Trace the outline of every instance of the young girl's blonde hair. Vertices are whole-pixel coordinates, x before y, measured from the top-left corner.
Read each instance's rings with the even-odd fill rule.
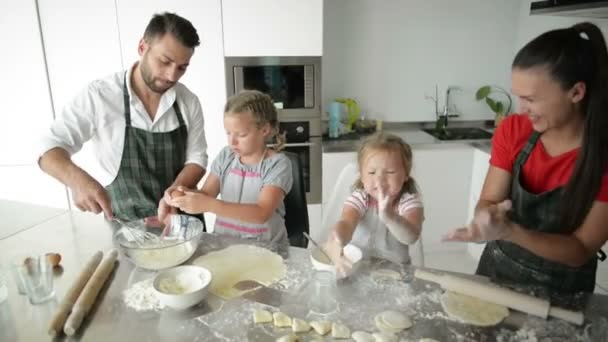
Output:
[[[268,123],[273,131],[270,138],[276,135],[276,142],[273,148],[278,151],[284,147],[285,141],[284,135],[278,134],[279,127],[278,114],[277,110],[270,96],[256,90],[244,90],[230,97],[227,102],[224,109],[224,115],[249,112],[253,117],[258,127],[261,127]]]
[[[394,152],[399,154],[402,160],[404,169],[408,178],[408,179],[403,185],[400,191],[399,196],[406,192],[413,193],[418,193],[416,182],[410,175],[412,167],[412,152],[411,147],[398,136],[381,132],[378,132],[365,139],[358,150],[357,157],[358,166],[360,173],[363,163],[370,152],[373,151]],[[354,185],[354,189],[363,189],[363,186],[360,175]]]

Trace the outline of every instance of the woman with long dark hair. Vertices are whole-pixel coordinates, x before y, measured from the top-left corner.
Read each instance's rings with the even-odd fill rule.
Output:
[[[497,129],[493,138],[490,165],[475,213],[475,217],[468,227],[454,230],[444,238],[451,241],[488,242],[480,259],[477,274],[485,275],[499,281],[542,286],[558,292],[593,292],[598,255],[608,236],[608,53],[602,32],[593,23],[580,23],[571,27],[549,31],[540,35],[522,48],[515,57],[512,67],[512,91],[520,100],[520,114],[508,116]]]

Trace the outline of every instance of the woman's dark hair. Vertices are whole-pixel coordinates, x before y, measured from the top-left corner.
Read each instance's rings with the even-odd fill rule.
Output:
[[[603,175],[608,165],[608,53],[603,34],[595,24],[583,22],[568,28],[553,30],[540,35],[522,48],[516,55],[512,67],[523,70],[536,67],[545,67],[553,79],[557,81],[564,90],[569,90],[578,82],[583,82],[586,86],[586,93],[580,104],[581,111],[584,116],[584,129],[582,145],[570,179],[562,192],[559,211],[561,225],[564,231],[572,231],[582,224],[599,192]]]
[[[177,39],[180,43],[189,48],[194,48],[200,45],[199,37],[196,30],[190,21],[173,13],[164,12],[166,13],[155,14],[150,21],[147,26],[144,33],[144,38],[147,42],[163,36],[167,33],[169,33]]]

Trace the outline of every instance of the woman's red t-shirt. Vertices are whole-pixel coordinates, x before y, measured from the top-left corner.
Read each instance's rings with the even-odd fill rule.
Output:
[[[552,190],[567,183],[572,173],[580,147],[557,156],[550,156],[545,150],[542,142],[538,140],[523,167],[522,174],[522,184],[527,191],[536,194]],[[504,119],[496,130],[492,140],[492,144],[490,164],[513,174],[513,168],[518,154],[522,150],[533,131],[532,124],[527,115],[513,114]],[[601,187],[596,200],[608,203],[608,173],[605,173],[602,180]]]

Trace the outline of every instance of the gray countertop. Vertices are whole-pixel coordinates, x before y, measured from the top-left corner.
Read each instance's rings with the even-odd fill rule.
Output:
[[[421,149],[428,149],[458,147],[468,146],[473,147],[488,153],[490,152],[491,142],[489,139],[475,140],[464,140],[442,141],[425,132],[419,126],[408,124],[396,124],[384,128],[384,132],[394,134],[400,137],[414,148]],[[324,138],[322,144],[322,149],[323,153],[355,152],[360,144],[361,139],[330,139]]]
[[[414,268],[364,260],[353,277],[338,284],[338,310],[328,316],[319,316],[308,311],[308,285],[313,272],[306,249],[289,247],[286,258],[287,276],[274,287],[287,293],[279,308],[271,308],[271,312],[280,310],[292,316],[308,320],[323,318],[344,323],[352,330],[375,331],[373,315],[388,309],[401,311],[410,315],[414,323],[412,328],[399,334],[402,340],[418,341],[423,336],[445,341],[522,341],[533,336],[539,340],[564,341],[600,341],[608,336],[608,296],[594,295],[581,295],[568,302],[576,308],[585,309],[586,323],[582,328],[557,320],[545,320],[514,312],[502,324],[489,328],[477,328],[454,321],[446,316],[438,302],[442,291],[435,285],[412,278]],[[100,341],[272,341],[277,337],[288,333],[289,329],[276,329],[268,325],[254,325],[251,318],[253,309],[265,306],[241,298],[225,301],[212,296],[195,308],[182,312],[176,312],[168,309],[137,312],[123,302],[123,292],[135,283],[153,277],[154,273],[136,268],[127,260],[121,258],[109,282],[102,291],[101,296],[78,334],[67,340]],[[60,252],[63,256],[63,273],[55,277],[57,298],[61,299],[82,266],[97,249],[106,250],[112,247],[111,232],[99,216],[76,213],[67,213],[0,241],[1,261],[5,262],[25,250],[31,253]],[[31,305],[24,296],[18,295],[13,282],[9,280],[9,300],[0,305],[0,341],[34,341],[51,339],[45,334],[48,322],[58,304],[57,300],[40,305]],[[226,246],[234,241],[208,234],[203,239],[197,251],[198,255]],[[401,273],[402,280],[378,281],[369,275],[372,268],[390,268]],[[302,334],[304,341],[310,340],[315,333]],[[19,214],[28,212],[25,206]]]

